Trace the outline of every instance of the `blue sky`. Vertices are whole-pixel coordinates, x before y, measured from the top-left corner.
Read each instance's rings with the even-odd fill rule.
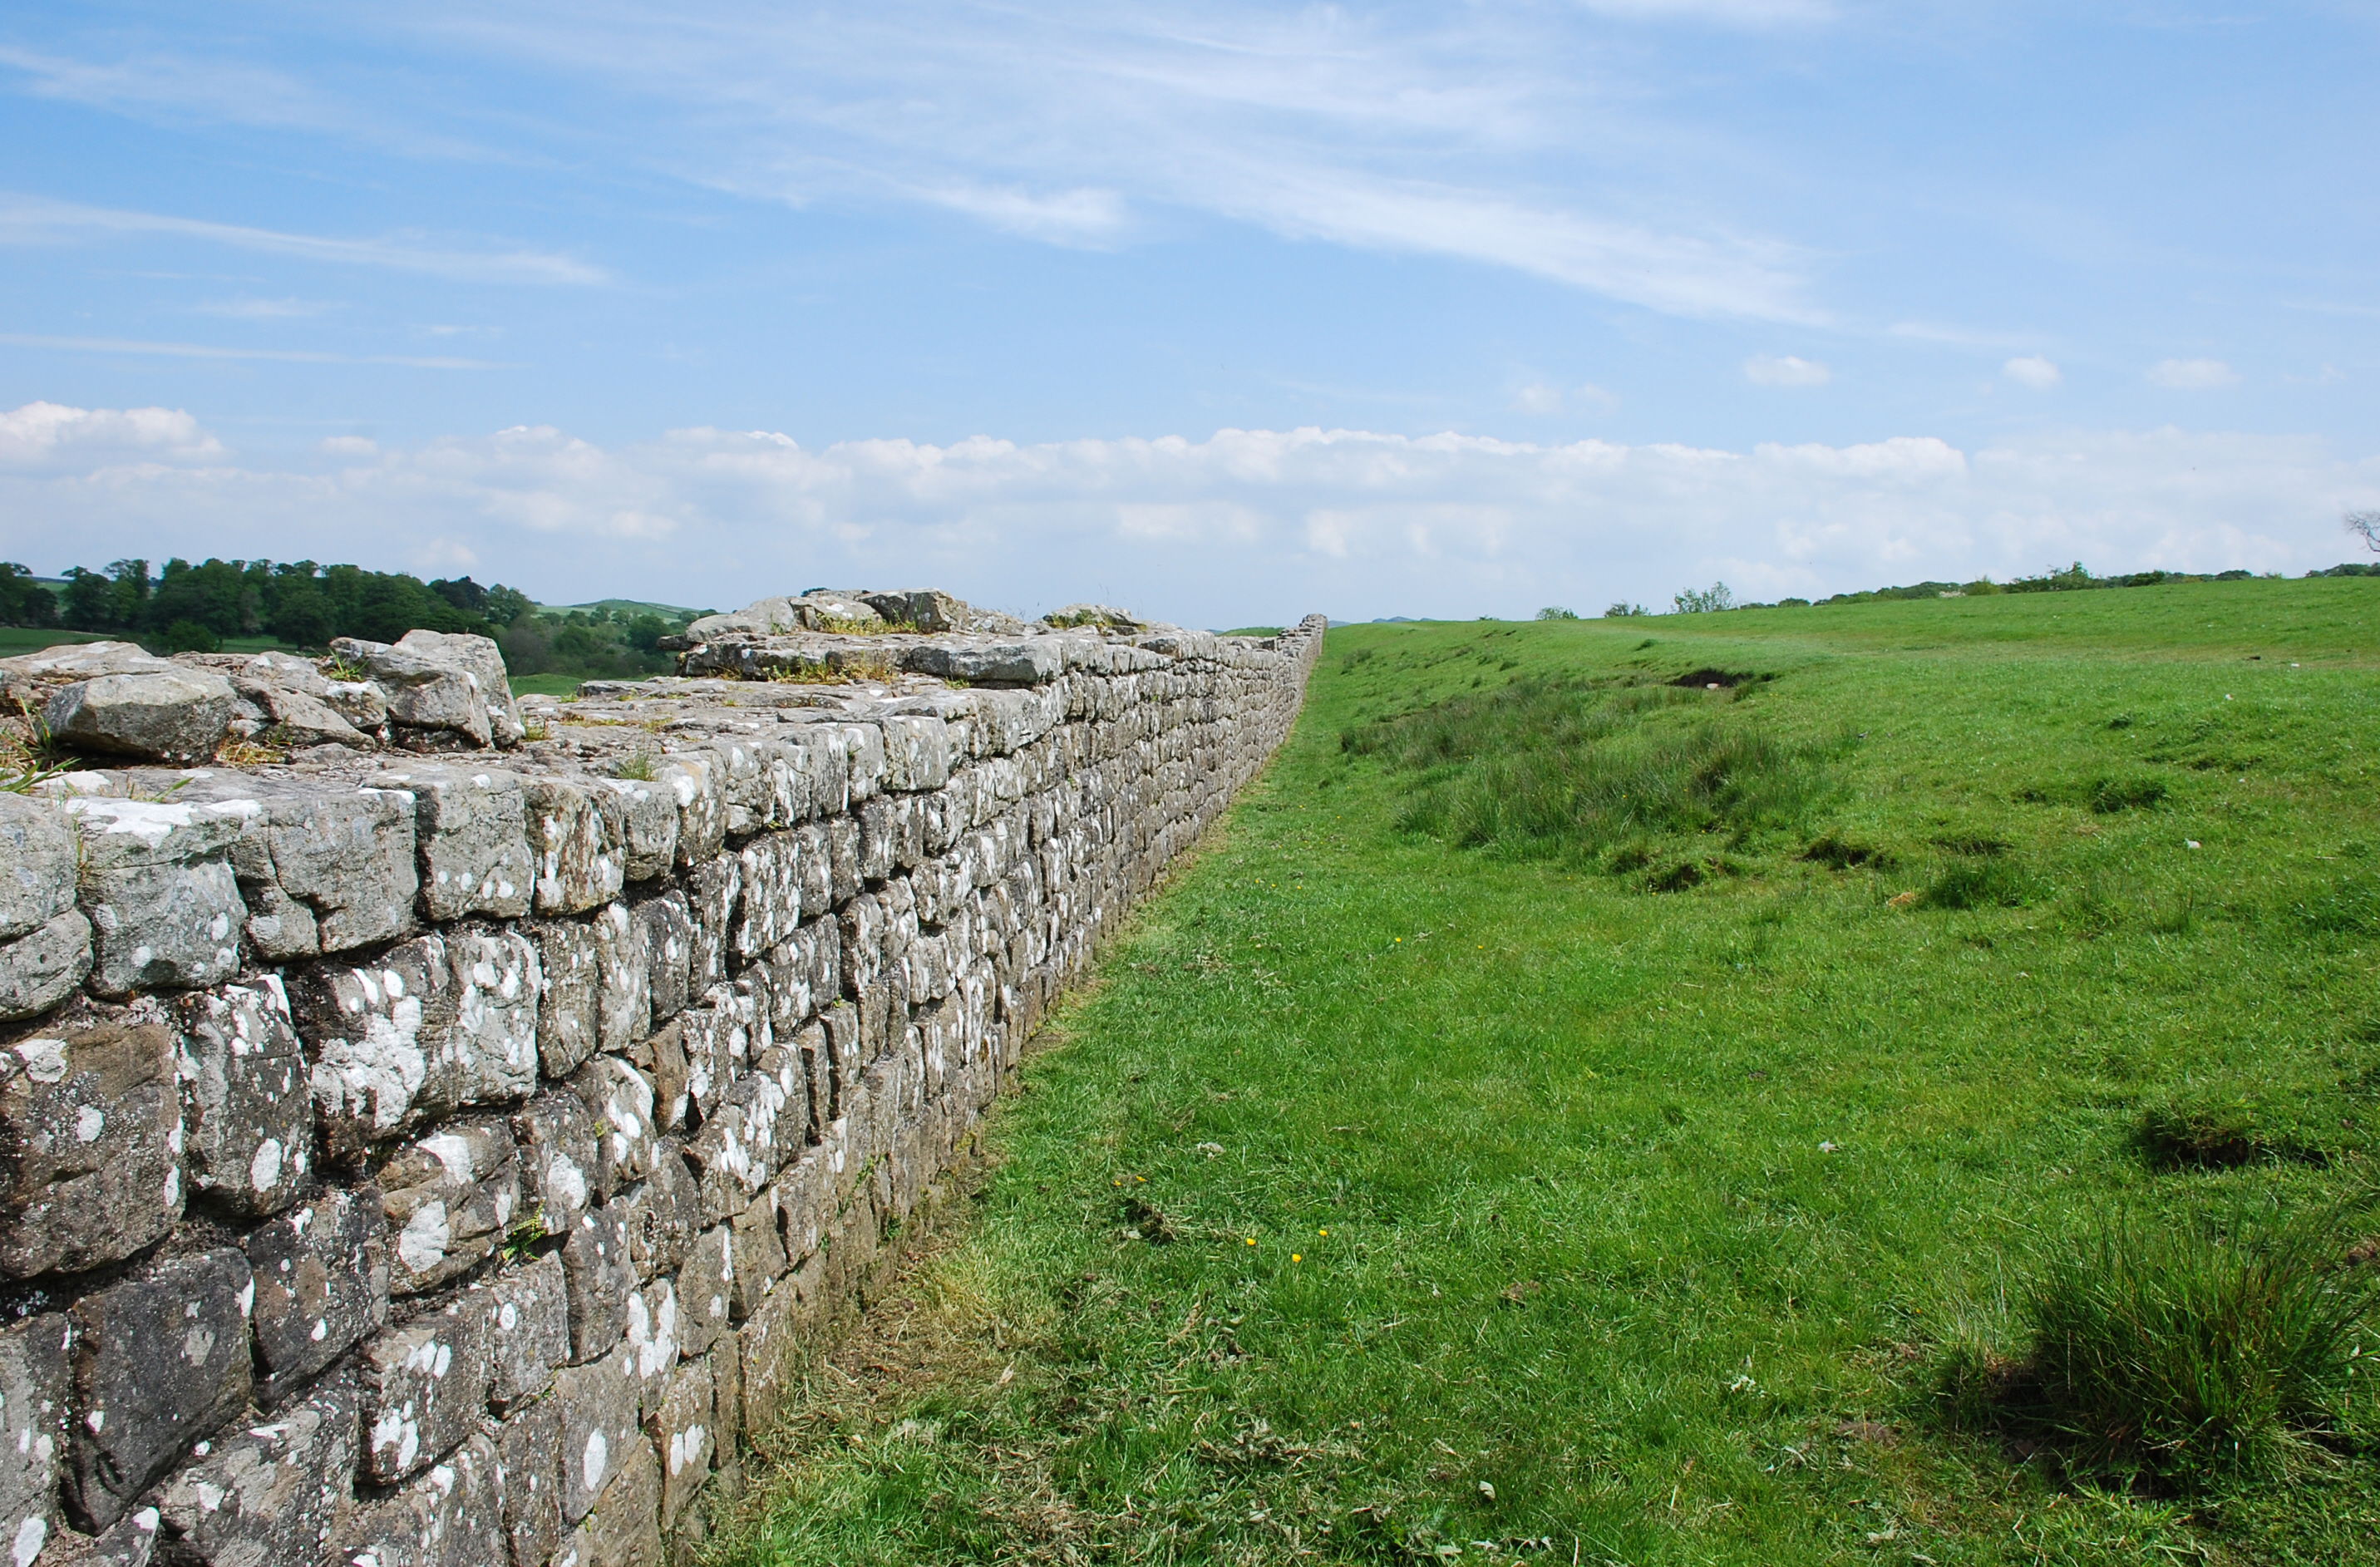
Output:
[[[618,593],[716,605],[818,584],[928,581],[1022,610],[1098,596],[1207,625],[1324,612],[1463,615],[1647,599],[1720,577],[1758,597],[2050,565],[2299,570],[2349,556],[2338,514],[2380,499],[2380,103],[2371,92],[2380,6],[1864,5],[1852,0],[1610,0],[1441,6],[520,4],[494,6],[29,5],[0,18],[0,555],[46,570],[131,553],[331,558],[513,581],[551,601]]]

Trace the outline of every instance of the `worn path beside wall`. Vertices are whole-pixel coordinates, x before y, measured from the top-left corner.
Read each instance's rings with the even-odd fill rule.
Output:
[[[275,766],[70,773],[1,804],[0,1222],[0,1560],[15,1563],[352,1563],[359,1567],[660,1563],[738,1480],[739,1435],[764,1421],[821,1326],[863,1278],[886,1230],[959,1157],[1039,1017],[1122,916],[1268,759],[1293,721],[1324,626],[1315,617],[1280,638],[1033,628],[1033,636],[793,637],[731,626],[686,650],[686,678],[592,687],[575,704],[468,707],[474,680],[441,674],[464,706],[416,731],[515,747],[405,755],[327,746]],[[372,723],[333,680],[317,726]],[[77,698],[99,734],[109,689]]]

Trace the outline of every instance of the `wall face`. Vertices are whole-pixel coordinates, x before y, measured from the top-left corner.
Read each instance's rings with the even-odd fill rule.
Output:
[[[1020,683],[963,686],[910,674],[878,687],[693,679],[596,687],[569,706],[524,704],[521,748],[393,759],[347,751],[257,770],[83,773],[1,799],[0,1193],[0,1555],[9,1561],[441,1564],[660,1562],[739,1481],[738,1435],[766,1422],[788,1378],[871,1269],[882,1233],[958,1159],[1038,1018],[1126,911],[1267,760],[1293,721],[1323,626],[1314,619],[1278,639],[1042,634],[1021,660],[953,639],[954,664]],[[766,669],[759,646],[695,648],[688,669]]]

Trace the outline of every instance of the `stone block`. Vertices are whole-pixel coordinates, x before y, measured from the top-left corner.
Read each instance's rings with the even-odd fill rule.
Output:
[[[384,1220],[378,1191],[330,1188],[315,1199],[254,1229],[243,1245],[255,1285],[253,1325],[256,1357],[263,1378],[260,1401],[270,1406],[307,1382],[386,1321],[389,1295]]]
[[[772,1049],[748,1072],[735,1079],[713,1114],[709,1115],[686,1144],[686,1158],[695,1169],[704,1224],[716,1222],[741,1209],[767,1184],[782,1160],[781,1136],[791,1129],[798,1145],[798,1123],[789,1123],[785,1111],[789,1097],[791,1052]]]
[[[79,752],[179,763],[207,760],[226,736],[238,698],[230,681],[219,674],[178,667],[144,673],[103,675],[64,686],[48,698],[43,710],[43,722],[55,740]]]
[[[416,863],[413,800],[402,791],[323,789],[264,798],[235,863],[253,889],[267,869],[280,900],[260,899],[258,907],[285,920],[278,932],[252,931],[270,956],[293,956],[310,952],[334,953],[394,939],[415,929],[414,902],[419,878]],[[300,905],[307,917],[292,921],[286,904]],[[310,921],[311,945],[300,945],[300,935]]]
[[[399,1327],[386,1329],[366,1344],[358,1361],[365,1445],[361,1461],[370,1478],[382,1485],[400,1481],[453,1449],[474,1431],[490,1395],[490,1311],[485,1297],[468,1291],[441,1308]]]
[[[674,1021],[650,1033],[621,1052],[652,1084],[656,1131],[665,1135],[680,1130],[686,1123],[691,1106],[689,1077],[690,1067],[684,1050],[683,1028]]]
[[[485,1434],[475,1436],[386,1498],[355,1508],[334,1532],[336,1548],[332,1559],[342,1567],[487,1567],[505,1561],[508,1543],[504,1519],[500,1461],[494,1440]]]
[[[370,786],[407,792],[413,797],[421,906],[426,918],[441,923],[475,914],[510,919],[529,912],[533,896],[534,867],[528,844],[526,797],[519,779],[508,771],[427,762],[373,777]]]
[[[0,942],[0,1023],[36,1015],[61,1002],[79,986],[91,971],[94,952],[92,927],[80,911],[70,908],[24,934]]]
[[[310,1081],[333,1158],[345,1159],[463,1104],[498,1102],[528,1093],[536,1077],[537,995],[542,978],[533,947],[516,931],[460,929],[450,938],[431,934],[391,949],[369,965],[317,964],[289,975],[292,1014],[311,1057]]]
[[[183,1194],[177,1154],[182,1139],[180,1098],[175,1077],[175,1032],[159,1004],[145,1000],[127,1009],[79,1004],[42,1026],[42,1031],[0,1050],[0,1273],[21,1278],[55,1271],[72,1272],[124,1258],[160,1239],[182,1212]]]
[[[729,1227],[719,1224],[696,1235],[681,1262],[676,1278],[681,1348],[687,1356],[706,1354],[722,1335],[732,1330],[731,1303],[734,1295],[733,1246]]]
[[[537,871],[535,903],[538,913],[548,915],[576,914],[593,909],[617,897],[625,883],[625,852],[609,839],[604,818],[589,789],[577,784],[552,778],[534,778],[526,784],[528,840]]]
[[[664,1530],[674,1529],[710,1476],[714,1448],[716,1385],[709,1359],[694,1359],[674,1368],[647,1427],[662,1464],[661,1517]]]
[[[824,824],[828,841],[831,904],[838,906],[858,894],[862,884],[861,829],[858,821],[848,814],[832,818]]]
[[[632,914],[645,947],[650,1016],[655,1025],[665,1024],[690,1002],[689,966],[693,949],[694,925],[685,894],[674,890],[636,905]]]
[[[595,939],[598,975],[597,1016],[598,1050],[621,1051],[650,1031],[649,951],[625,904],[614,902],[599,909],[589,923]]]
[[[359,750],[369,747],[374,739],[354,725],[346,716],[328,703],[329,685],[317,674],[313,681],[322,689],[317,694],[262,680],[234,676],[234,686],[239,696],[261,710],[273,727],[269,738],[279,744],[298,747],[337,744]]]
[[[519,1153],[523,1182],[524,1221],[534,1221],[545,1235],[566,1234],[601,1193],[598,1182],[600,1167],[595,1117],[577,1095],[564,1089],[540,1094],[513,1116],[513,1129]]]
[[[391,1294],[401,1296],[433,1289],[477,1265],[507,1237],[519,1207],[519,1171],[516,1148],[505,1123],[492,1119],[451,1123],[389,1157],[375,1174],[391,1233]]]
[[[675,861],[680,814],[674,791],[666,783],[600,778],[589,781],[594,785],[593,797],[607,821],[607,837],[621,847],[625,877],[630,881],[643,881],[667,873]]]
[[[67,1445],[69,1322],[65,1316],[43,1313],[0,1330],[0,1541],[13,1546],[16,1560],[30,1562],[59,1524],[56,1491],[62,1459]]]
[[[670,1375],[680,1359],[679,1314],[673,1282],[660,1278],[643,1286],[630,1303],[625,1341],[633,1354],[640,1410],[647,1417],[657,1408]]]
[[[526,734],[510,686],[500,648],[491,638],[468,633],[442,633],[422,629],[411,630],[395,645],[396,650],[464,670],[471,675],[488,710],[491,736],[494,744],[506,748],[518,745]]]
[[[75,906],[78,857],[76,843],[62,804],[45,798],[0,790],[0,941],[13,940],[44,926]]]
[[[549,1397],[508,1415],[496,1433],[503,1479],[504,1520],[511,1549],[510,1567],[547,1567],[562,1543],[565,1529],[561,1508],[561,1456],[562,1423],[556,1401]]]
[[[731,1314],[737,1322],[748,1320],[760,1311],[787,1269],[788,1260],[783,1247],[774,1197],[765,1193],[738,1212],[730,1222]]]
[[[70,1495],[83,1521],[98,1531],[109,1527],[196,1439],[212,1433],[249,1403],[251,1362],[248,1318],[254,1293],[248,1262],[238,1251],[221,1249],[158,1261],[77,1302],[72,1309],[76,1343],[73,1406],[79,1413],[71,1452]]]
[[[701,1222],[701,1201],[678,1145],[673,1139],[662,1143],[645,1179],[621,1189],[609,1203],[617,1212],[627,1235],[632,1264],[640,1280],[676,1269]]]
[[[565,1238],[560,1255],[565,1275],[572,1361],[584,1363],[603,1355],[618,1344],[627,1323],[628,1302],[638,1287],[624,1224],[607,1206],[589,1210]]]
[[[598,1136],[598,1190],[606,1196],[626,1183],[641,1178],[650,1170],[657,1143],[652,1085],[633,1064],[616,1056],[602,1055],[589,1062],[571,1077],[570,1084],[596,1119]]]
[[[676,853],[680,864],[690,868],[718,856],[725,835],[725,809],[715,770],[715,759],[709,752],[694,751],[669,755],[655,767],[655,782],[668,791],[679,812]]]
[[[395,736],[399,744],[432,749],[485,748],[493,744],[490,690],[478,673],[431,650],[344,638],[333,639],[332,652],[363,666],[385,700],[389,723],[410,733]]]
[[[725,1472],[737,1464],[740,1439],[747,1426],[742,1390],[740,1338],[736,1333],[724,1333],[708,1354],[713,1379],[714,1395],[712,1437],[715,1466]]]
[[[566,1524],[578,1523],[621,1471],[640,1439],[638,1388],[633,1350],[618,1342],[606,1355],[558,1372],[552,1401],[561,1417],[562,1512]]]
[[[735,909],[741,895],[741,856],[722,852],[695,864],[686,874],[686,888],[695,933],[689,954],[689,993],[700,996],[726,978],[726,961]]]
[[[751,1046],[751,1008],[728,986],[718,986],[706,995],[702,1004],[681,1013],[678,1024],[681,1049],[686,1063],[688,1099],[695,1111],[704,1119],[715,1113],[735,1079],[746,1071]]]
[[[473,1291],[487,1311],[491,1361],[489,1398],[499,1406],[508,1407],[542,1393],[552,1383],[553,1368],[568,1362],[570,1352],[566,1286],[560,1257],[549,1255],[508,1269]]]
[[[290,1019],[285,991],[277,977],[269,974],[254,984],[233,984],[176,998],[180,1026],[179,1057],[188,1192],[244,1218],[260,1218],[278,1211],[295,1201],[310,1166],[312,1144],[312,1100],[304,1053]]]
[[[249,800],[179,804],[79,796],[67,803],[83,845],[79,898],[94,931],[95,952],[90,984],[101,995],[121,996],[136,989],[183,989],[212,984],[229,977],[237,966],[239,934],[248,916],[228,856],[261,808]]]
[[[614,1479],[565,1547],[577,1567],[664,1567],[666,1558],[659,1529],[660,1468],[650,1443],[640,1437],[632,1445]]]
[[[538,1043],[545,1075],[557,1078],[566,1077],[599,1049],[599,953],[596,931],[586,921],[548,921],[530,927],[540,954],[541,978]]]
[[[319,1561],[352,1489],[358,1457],[358,1397],[352,1377],[335,1377],[269,1422],[237,1428],[212,1441],[208,1452],[171,1478],[157,1498],[164,1535],[178,1559],[206,1563],[208,1567],[270,1567]]]

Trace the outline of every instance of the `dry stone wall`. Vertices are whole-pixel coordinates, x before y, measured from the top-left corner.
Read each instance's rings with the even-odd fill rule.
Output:
[[[8,1562],[589,1566],[666,1561],[740,1482],[740,1436],[767,1422],[789,1377],[878,1264],[882,1235],[958,1160],[1034,1025],[1123,913],[1269,757],[1294,718],[1324,623],[1260,640],[1137,626],[1093,605],[1073,626],[838,634],[849,618],[771,601],[689,637],[681,678],[589,686],[575,703],[509,703],[476,649],[349,649],[359,668],[122,668],[87,650],[9,675],[51,684],[49,709],[127,751],[217,747],[244,711],[258,740],[325,739],[254,765],[80,771],[0,797],[0,1553]],[[941,595],[902,595],[900,626],[961,622]],[[160,695],[171,682],[199,686],[197,720]]]

